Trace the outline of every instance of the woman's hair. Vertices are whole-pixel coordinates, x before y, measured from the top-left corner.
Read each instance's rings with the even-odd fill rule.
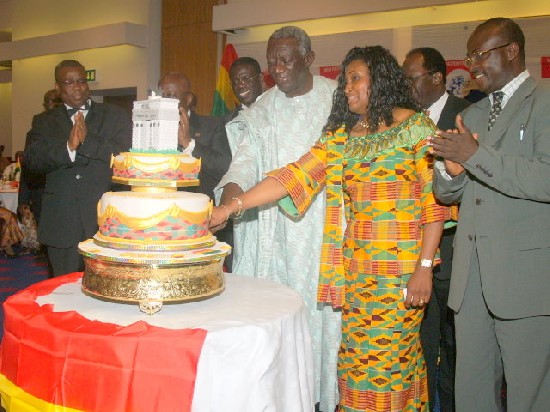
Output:
[[[383,123],[388,126],[393,122],[392,110],[398,107],[420,111],[421,109],[412,96],[410,84],[406,81],[402,70],[394,56],[386,49],[380,46],[369,46],[364,48],[358,47],[352,48],[347,54],[342,64],[341,71],[338,81],[338,86],[334,93],[331,113],[322,131],[334,132],[343,125],[348,133],[359,120],[359,115],[351,112],[348,107],[347,99],[345,95],[346,79],[346,69],[352,61],[359,60],[363,61],[367,66],[370,79],[370,87],[366,119],[369,125],[369,132],[375,132],[379,123]]]

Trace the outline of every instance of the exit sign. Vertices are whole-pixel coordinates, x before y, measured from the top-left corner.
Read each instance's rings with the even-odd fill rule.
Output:
[[[86,70],[86,78],[88,82],[95,81],[96,79],[96,71],[95,69],[93,70]]]

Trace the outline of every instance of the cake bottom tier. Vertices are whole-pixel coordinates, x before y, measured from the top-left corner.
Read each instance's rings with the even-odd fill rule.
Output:
[[[85,265],[85,270],[82,281],[82,289],[84,293],[96,298],[129,303],[139,303],[140,309],[149,315],[161,310],[163,303],[170,302],[179,302],[203,298],[215,295],[224,290],[225,280],[223,272],[223,258],[208,261],[185,264],[152,264],[125,263],[106,261],[96,258],[84,257]]]

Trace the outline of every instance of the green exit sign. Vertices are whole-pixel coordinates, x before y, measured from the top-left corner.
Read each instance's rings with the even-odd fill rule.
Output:
[[[95,81],[96,79],[96,71],[95,69],[93,70],[86,70],[86,78],[88,82]]]

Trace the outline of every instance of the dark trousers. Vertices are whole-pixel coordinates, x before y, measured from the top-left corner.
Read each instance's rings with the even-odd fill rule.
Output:
[[[440,246],[442,263],[434,269],[433,287],[430,301],[427,306],[420,330],[421,341],[427,367],[428,379],[428,388],[430,404],[430,410],[434,410],[437,391],[439,394],[440,412],[454,412],[454,382],[456,353],[454,325],[454,315],[447,305],[449,292],[452,255],[452,245],[456,229],[452,228],[444,231]]]
[[[82,256],[78,253],[78,245],[68,248],[59,248],[48,246],[48,258],[50,262],[53,274],[53,276],[59,276],[64,274],[83,271],[84,269],[84,264]]]

